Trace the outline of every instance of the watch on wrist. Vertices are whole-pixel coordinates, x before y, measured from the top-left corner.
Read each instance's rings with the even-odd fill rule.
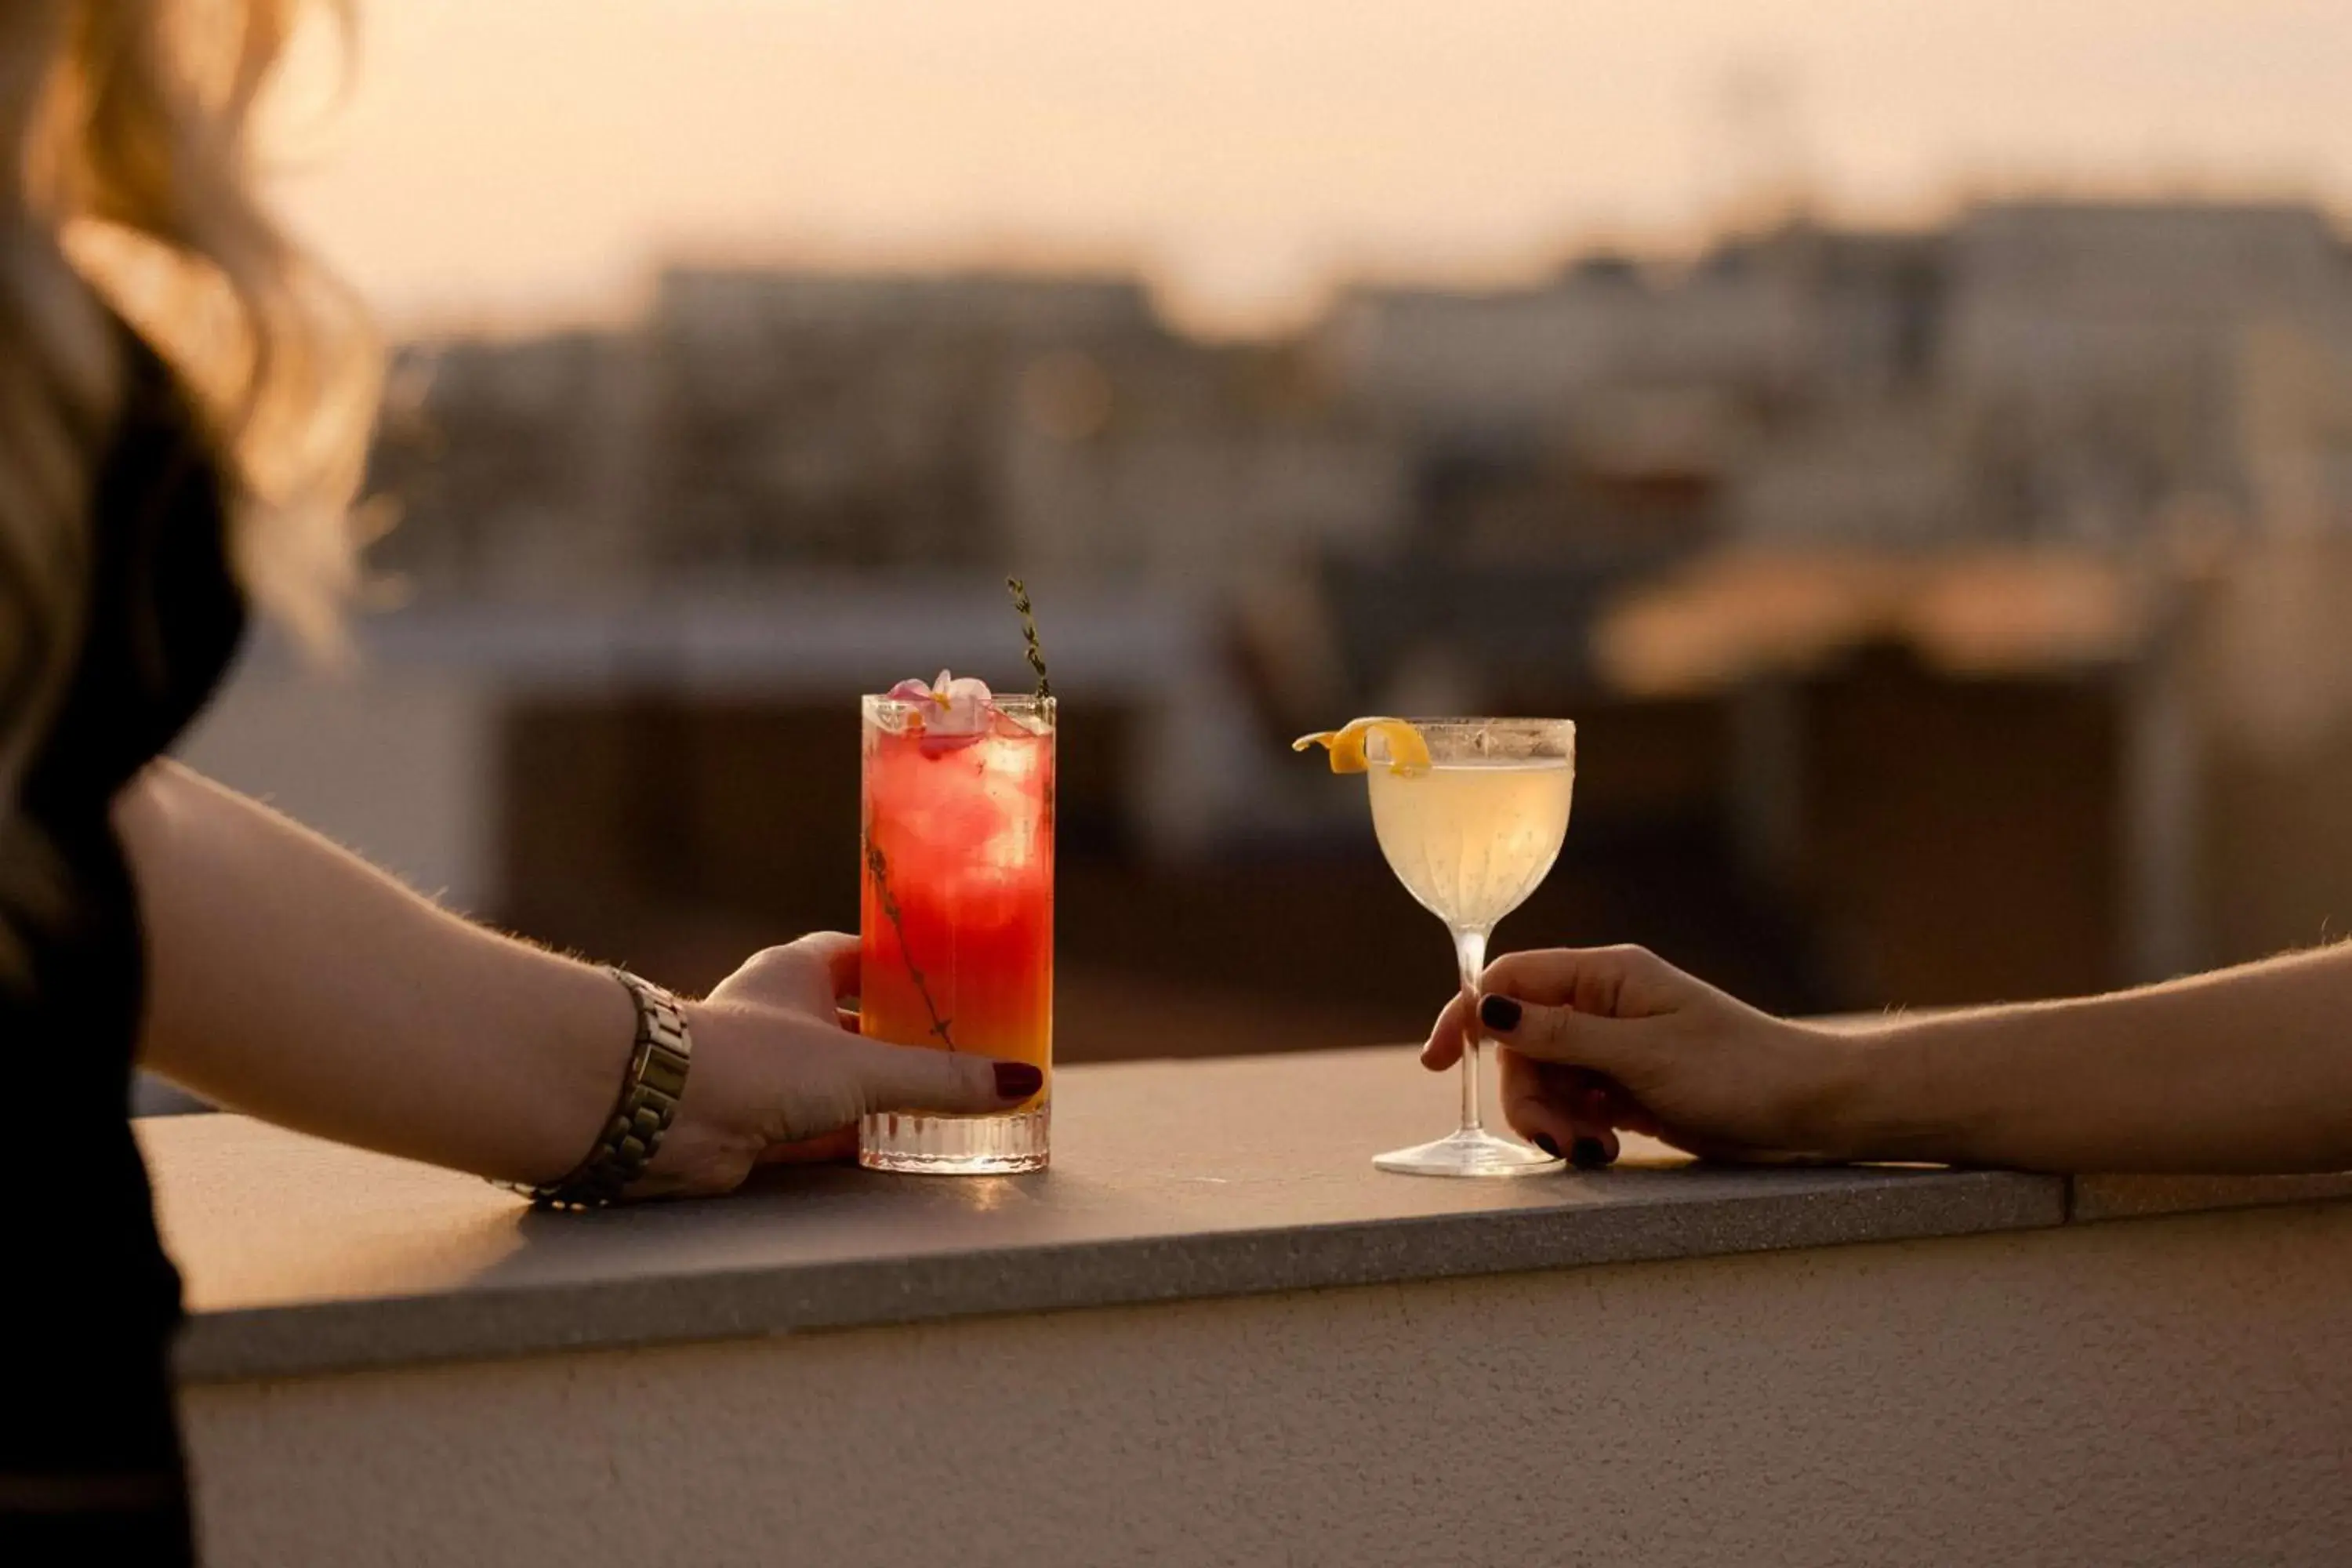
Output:
[[[636,1010],[636,1028],[629,1063],[614,1109],[593,1148],[577,1167],[556,1182],[537,1185],[507,1184],[530,1198],[535,1207],[582,1211],[613,1205],[652,1161],[681,1100],[691,1058],[690,1037],[685,1007],[672,993],[625,971],[613,967],[607,971],[630,994]]]

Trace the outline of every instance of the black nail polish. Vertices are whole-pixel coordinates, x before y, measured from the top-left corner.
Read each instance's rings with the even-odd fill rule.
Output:
[[[1555,1159],[1560,1158],[1560,1152],[1555,1140],[1546,1133],[1538,1132],[1532,1135],[1532,1142],[1546,1154]]]
[[[1599,1169],[1606,1166],[1609,1162],[1605,1147],[1598,1139],[1587,1138],[1577,1138],[1570,1148],[1570,1162],[1580,1169]]]
[[[1008,1100],[1023,1100],[1034,1094],[1042,1088],[1044,1079],[1042,1069],[1032,1064],[1001,1061],[994,1064],[995,1089],[1000,1097]]]
[[[1514,999],[1497,994],[1489,994],[1482,998],[1479,1006],[1480,1020],[1487,1028],[1501,1032],[1507,1032],[1517,1027],[1522,1016],[1522,1005]]]

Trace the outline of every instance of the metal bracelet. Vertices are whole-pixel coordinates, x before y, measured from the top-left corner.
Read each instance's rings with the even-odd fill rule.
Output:
[[[692,1050],[685,1008],[673,994],[622,969],[611,968],[606,971],[629,992],[637,1010],[637,1026],[630,1062],[614,1113],[587,1157],[567,1175],[551,1184],[514,1188],[530,1197],[535,1207],[584,1210],[614,1204],[651,1162],[682,1098]]]

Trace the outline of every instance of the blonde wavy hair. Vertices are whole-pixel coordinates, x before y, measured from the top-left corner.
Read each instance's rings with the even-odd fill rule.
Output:
[[[231,560],[249,595],[314,644],[331,643],[357,576],[351,503],[362,479],[380,380],[378,344],[353,297],[286,237],[255,194],[255,112],[308,0],[0,0],[0,818],[14,817],[16,796],[78,656],[91,549],[90,499],[124,391],[121,343],[109,309],[131,321],[187,386],[233,493]],[[25,894],[22,864],[0,864],[0,893]],[[0,921],[0,972],[7,969],[8,931]],[[348,28],[345,4],[328,3]]]

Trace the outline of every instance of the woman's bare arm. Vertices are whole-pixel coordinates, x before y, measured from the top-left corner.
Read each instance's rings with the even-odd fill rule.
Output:
[[[1486,1031],[1504,1044],[1505,1102],[1514,1126],[1569,1149],[1573,1139],[1613,1158],[1617,1127],[1634,1128],[1712,1157],[1927,1160],[2050,1171],[2286,1172],[2352,1169],[2352,947],[2339,946],[2105,996],[1916,1016],[1840,1029],[1769,1017],[1635,948],[1521,952],[1496,961],[1484,978]],[[1458,998],[1441,1016],[1423,1059],[1440,1068],[1457,1059],[1471,1004]]]
[[[2337,946],[2104,996],[1891,1021],[1868,1031],[1838,1112],[1856,1150],[1883,1158],[1933,1147],[1933,1157],[1970,1163],[2049,1170],[2264,1172],[2352,1169],[2352,948]]]

